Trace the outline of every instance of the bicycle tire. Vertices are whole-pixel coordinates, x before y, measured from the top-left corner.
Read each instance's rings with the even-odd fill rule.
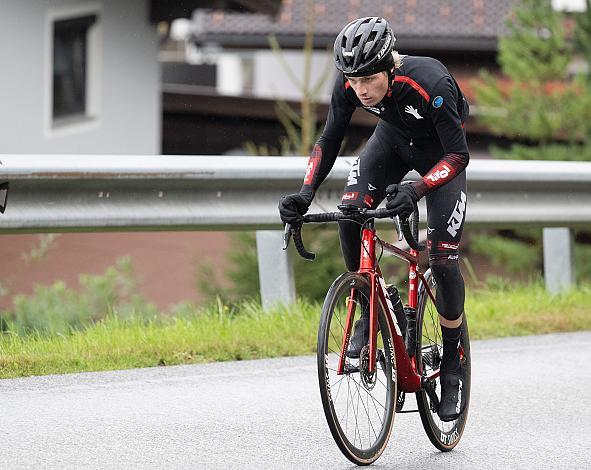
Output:
[[[417,404],[423,427],[432,444],[438,449],[444,452],[451,451],[459,442],[463,434],[467,420],[470,401],[471,379],[471,362],[469,334],[466,316],[464,314],[460,340],[460,344],[463,350],[462,360],[465,376],[466,408],[456,420],[449,422],[441,421],[431,405],[431,401],[425,390],[415,393]],[[437,311],[422,282],[419,288],[419,299],[417,311],[417,347],[416,354],[419,373],[429,372],[437,368],[437,361],[441,359],[442,349],[441,331],[439,324]],[[429,270],[425,274],[426,281],[435,296],[436,286],[435,281]],[[440,379],[436,378],[436,390],[438,398],[440,398]]]
[[[339,448],[350,461],[358,465],[368,465],[374,462],[383,452],[388,442],[394,421],[397,392],[396,363],[392,336],[385,315],[383,306],[378,301],[378,352],[374,384],[371,390],[371,377],[366,380],[367,374],[362,373],[363,353],[359,359],[346,358],[347,370],[354,370],[356,362],[359,370],[339,376],[336,371],[345,328],[344,327],[347,311],[345,298],[355,292],[357,302],[363,294],[368,300],[371,287],[368,278],[356,273],[349,272],[343,274],[336,279],[330,288],[324,302],[318,333],[317,359],[319,386],[324,412],[332,435]],[[379,422],[379,430],[372,424],[371,417],[376,417]],[[367,416],[368,424],[364,423],[363,411]],[[351,430],[353,416],[355,420],[355,429]],[[360,316],[360,308],[356,308],[355,315]],[[365,442],[365,432],[369,437]]]

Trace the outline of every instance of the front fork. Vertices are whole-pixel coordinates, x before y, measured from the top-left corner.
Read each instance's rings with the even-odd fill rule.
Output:
[[[363,230],[361,243],[360,262],[360,267],[359,272],[370,276],[370,342],[369,373],[375,372],[376,346],[376,342],[378,323],[377,318],[378,306],[377,302],[379,297],[377,290],[375,267],[375,230],[372,226]],[[348,299],[347,314],[337,373],[339,376],[345,372],[346,354],[351,334],[353,320],[357,303],[355,289],[351,289],[350,295]]]
[[[378,320],[378,315],[379,289],[375,274],[370,273],[370,286],[371,291],[370,298],[370,320],[369,343],[369,373],[373,373],[376,369],[376,365]],[[337,375],[341,375],[345,372],[346,354],[351,336],[351,332],[353,327],[353,320],[355,315],[355,311],[358,303],[356,298],[358,294],[353,287],[347,300],[347,315],[344,327],[344,332],[337,371]]]
[[[343,338],[337,371],[337,375],[342,375],[344,371],[346,358],[346,354],[349,342],[351,336],[352,324],[355,313],[357,301],[356,298],[356,291],[353,287],[350,291],[350,294],[347,300],[347,315],[345,325]]]

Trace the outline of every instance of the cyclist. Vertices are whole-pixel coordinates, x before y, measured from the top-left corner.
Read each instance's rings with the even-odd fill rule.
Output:
[[[334,46],[334,60],[338,70],[325,127],[310,156],[302,187],[299,192],[281,198],[279,208],[282,221],[294,225],[300,224],[318,188],[333,166],[353,112],[358,106],[380,118],[375,130],[351,168],[342,198],[343,203],[373,209],[387,196],[386,208],[394,209],[403,217],[411,215],[420,197],[426,197],[428,216],[428,244],[430,265],[438,287],[436,302],[440,318],[444,349],[441,367],[441,405],[438,414],[443,421],[455,420],[464,409],[466,399],[462,395],[463,376],[458,348],[464,308],[464,283],[459,266],[459,244],[463,229],[467,199],[465,169],[469,160],[464,125],[469,108],[457,83],[443,64],[433,58],[400,55],[393,49],[395,38],[387,21],[378,17],[367,17],[355,20],[346,25],[337,37]],[[341,246],[347,269],[354,271],[359,270],[360,230],[356,223],[343,221],[338,224]],[[358,357],[369,336],[369,308],[362,304],[362,315],[356,323],[347,356]],[[409,184],[398,184],[411,169],[417,170],[423,179]]]

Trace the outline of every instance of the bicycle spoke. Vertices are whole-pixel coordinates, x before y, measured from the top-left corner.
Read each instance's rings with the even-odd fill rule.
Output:
[[[331,352],[339,357],[340,357],[340,351],[337,351],[329,347],[329,352]]]
[[[384,426],[383,425],[383,421],[382,416],[380,412],[376,406],[376,402],[375,400],[372,400],[372,404],[376,412],[376,415],[380,421],[380,425]],[[379,402],[378,401],[378,404],[382,405]],[[385,407],[382,407],[384,409],[385,411]],[[371,398],[373,399],[373,397]]]
[[[338,384],[338,387],[337,392],[333,400],[335,403],[338,399],[338,397],[342,384],[343,384],[343,380],[345,377],[346,376],[342,376],[337,382],[334,383],[336,384],[331,385],[331,389]]]
[[[353,413],[355,419],[354,440],[354,444],[358,435],[361,443],[361,435],[359,429],[359,405],[360,397],[359,388],[357,387],[357,383],[352,376],[351,379],[355,385],[357,389],[354,389],[354,393],[352,395],[352,407]],[[353,399],[357,398],[356,403],[353,403]]]
[[[385,404],[383,404],[378,400],[370,394],[371,399],[372,397],[373,402],[378,404],[378,405],[385,410],[386,408]],[[387,388],[386,389],[387,391]]]
[[[341,330],[344,331],[345,329],[344,324],[343,326],[342,322],[340,318],[340,315],[338,315],[337,318],[337,320],[340,326],[341,326]]]
[[[373,399],[372,400],[372,403],[375,409],[376,409],[376,413],[381,424],[383,424],[383,422],[380,416],[380,413],[376,406],[376,403],[381,406],[384,410],[386,409],[384,405],[383,405],[376,399],[373,396],[369,391],[365,390],[366,394],[367,394],[368,398],[367,408],[369,408],[369,398]],[[359,391],[361,389],[360,385],[353,379]],[[369,419],[369,413],[366,408],[366,413]],[[370,424],[373,429],[373,426],[370,422]],[[375,431],[374,429],[374,433],[375,435]],[[377,439],[377,434],[376,437]]]
[[[329,332],[333,339],[335,343],[338,347],[340,347],[342,343],[342,340],[340,343],[338,340],[335,336],[331,329]],[[344,333],[344,330],[343,331]],[[328,345],[327,346],[328,348]]]
[[[385,404],[383,404],[372,395],[373,394],[368,393],[368,394],[372,399],[372,400],[385,410],[386,409]],[[360,387],[360,386],[356,380],[352,377],[352,379],[355,383],[358,388]],[[384,388],[387,390],[387,387]],[[365,391],[365,388],[364,389]]]
[[[358,389],[357,392],[357,406],[355,410],[355,415],[356,431],[359,436],[360,440],[360,444],[362,443],[361,440],[361,436],[359,430],[358,414],[359,410],[359,401],[360,395]],[[355,378],[351,379],[355,382]]]
[[[373,430],[373,425],[371,422],[368,410],[363,402],[363,400],[361,400],[361,402],[368,418],[368,421],[373,431],[376,438],[377,440],[377,433],[376,435],[374,428]],[[359,396],[360,394],[361,388],[359,384],[353,379],[357,388],[358,394]],[[373,398],[370,393],[366,390],[365,391],[368,396],[368,405],[369,403],[369,397]]]
[[[347,433],[348,429],[348,415],[349,407],[350,393],[351,389],[348,383],[347,390],[347,400],[345,410],[345,414],[341,420],[342,422],[344,419],[345,425],[345,433]],[[348,375],[347,377],[347,382],[351,382],[350,381],[350,379]]]
[[[387,388],[387,385],[382,382],[379,378],[380,377],[376,377],[376,378],[385,389],[387,390],[388,386]]]

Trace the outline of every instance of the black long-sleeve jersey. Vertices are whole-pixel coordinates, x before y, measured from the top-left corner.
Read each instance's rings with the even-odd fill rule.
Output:
[[[431,190],[448,182],[466,168],[469,158],[464,129],[464,121],[468,113],[468,105],[457,83],[443,64],[431,57],[403,56],[402,66],[396,69],[386,95],[376,106],[368,107],[362,105],[344,74],[339,73],[335,82],[325,128],[310,157],[301,192],[312,197],[333,166],[352,115],[356,107],[360,107],[393,125],[396,134],[392,136],[397,145],[400,156],[410,168],[417,169],[423,180],[413,184],[418,194],[422,196]],[[420,152],[419,148],[437,149],[429,152]]]

